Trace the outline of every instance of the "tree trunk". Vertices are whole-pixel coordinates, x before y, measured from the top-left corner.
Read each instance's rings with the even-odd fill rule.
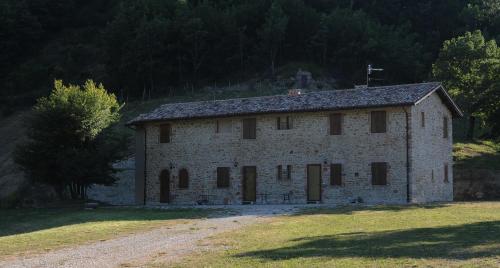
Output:
[[[469,123],[467,135],[467,139],[469,140],[473,140],[474,136],[475,122],[475,116],[471,116],[473,115],[469,116]]]

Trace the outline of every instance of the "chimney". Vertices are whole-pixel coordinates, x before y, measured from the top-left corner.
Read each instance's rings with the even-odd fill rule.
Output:
[[[302,94],[302,90],[300,89],[289,89],[288,92],[288,96],[298,96]]]

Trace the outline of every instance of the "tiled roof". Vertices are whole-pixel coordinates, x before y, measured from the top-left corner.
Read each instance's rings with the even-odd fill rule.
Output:
[[[375,87],[339,90],[332,90],[306,93],[296,96],[280,95],[233,99],[209,101],[164,104],[149,113],[140,115],[126,124],[134,125],[152,121],[174,120],[198,118],[207,118],[285,112],[300,112],[330,110],[341,110],[374,107],[399,106],[414,105],[433,92],[437,91],[454,116],[461,116],[462,113],[443,88],[439,82],[411,84]]]

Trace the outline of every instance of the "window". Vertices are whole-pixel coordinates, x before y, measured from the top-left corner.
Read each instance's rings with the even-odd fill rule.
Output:
[[[372,111],[371,114],[371,133],[385,133],[386,131],[386,112],[384,111]]]
[[[341,186],[342,184],[342,164],[331,164],[330,173],[330,185]]]
[[[243,139],[256,139],[256,119],[254,118],[245,118],[247,119],[243,119],[242,123],[243,127]]]
[[[230,120],[226,120],[220,119],[221,120],[216,120],[216,133],[230,133],[232,130],[232,123]]]
[[[278,130],[282,130],[291,129],[292,127],[292,121],[290,116],[285,116],[283,117],[277,117],[277,128]]]
[[[446,117],[443,117],[443,138],[448,138],[448,117],[444,116]]]
[[[448,167],[448,163],[444,163],[444,182],[447,183],[449,182],[449,177],[448,173],[449,173]]]
[[[230,185],[230,168],[228,167],[218,167],[217,170],[217,187],[220,188],[228,188]]]
[[[278,165],[277,168],[277,179],[280,180],[291,180],[292,165],[287,165],[285,171],[283,171],[282,165]]]
[[[425,113],[423,112],[421,112],[421,127],[424,128],[425,126]]]
[[[371,164],[372,181],[372,185],[387,185],[387,163],[385,162],[375,162]]]
[[[160,125],[160,143],[169,143],[170,141],[171,129],[171,125],[169,124],[164,124]]]
[[[179,171],[179,188],[184,189],[188,188],[189,186],[189,178],[188,171],[186,169],[182,169],[180,170]]]
[[[330,135],[341,135],[342,133],[342,114],[336,113],[334,114],[330,114]]]

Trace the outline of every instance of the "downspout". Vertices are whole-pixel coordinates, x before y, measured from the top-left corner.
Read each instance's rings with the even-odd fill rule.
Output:
[[[146,145],[147,139],[147,131],[145,125],[144,127],[144,172],[144,184],[143,188],[144,188],[143,200],[143,204],[146,205],[146,196],[147,190],[146,191],[147,182],[146,184],[147,176],[147,167],[146,169],[147,161],[147,143]]]
[[[410,149],[409,138],[410,140],[409,134],[410,136],[409,129],[409,114],[405,107],[403,107],[403,109],[405,113],[406,125],[405,130],[406,128],[406,188],[407,192],[406,193],[406,197],[407,203],[411,203],[410,184],[410,160],[409,162],[410,155],[409,151]]]

